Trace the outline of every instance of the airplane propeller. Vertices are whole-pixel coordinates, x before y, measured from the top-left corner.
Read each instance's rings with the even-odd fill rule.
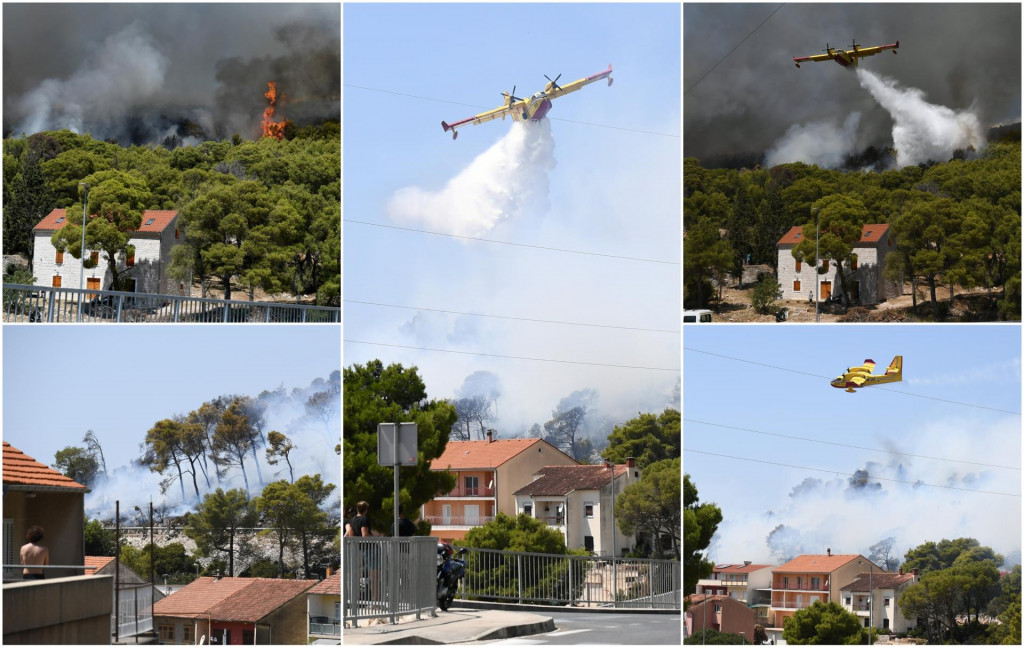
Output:
[[[553,80],[545,74],[545,78],[550,82],[553,87],[557,89],[561,89],[559,85],[557,84],[557,80],[560,78],[561,74],[557,75],[554,80]]]
[[[511,102],[521,101],[522,99],[520,98],[515,95],[516,87],[514,84],[511,94],[510,92]]]

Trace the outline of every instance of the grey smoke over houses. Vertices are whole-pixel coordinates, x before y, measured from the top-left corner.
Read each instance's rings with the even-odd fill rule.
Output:
[[[779,564],[799,554],[820,554],[830,547],[834,554],[868,554],[869,547],[885,537],[895,537],[895,553],[900,556],[924,542],[970,536],[1006,556],[1006,569],[1020,561],[1021,487],[1019,418],[1007,416],[988,424],[959,418],[942,422],[902,437],[894,434],[884,445],[890,455],[858,463],[852,458],[845,473],[832,475],[819,473],[793,481],[787,496],[759,515],[740,519],[723,510],[724,519],[712,543],[712,558],[722,561],[751,560],[756,562]],[[989,463],[981,465],[927,459],[902,452],[926,453],[940,451],[945,455]],[[976,458],[983,447],[1000,449],[983,453],[984,460]]]
[[[101,139],[114,138],[123,143],[158,143],[168,137],[193,138],[257,137],[266,99],[267,81],[275,81],[285,98],[278,114],[300,125],[339,118],[340,76],[340,7],[327,4],[79,4],[9,4],[4,6],[3,81],[3,135],[67,128]]]
[[[902,88],[918,88],[928,102],[958,113],[972,108],[983,128],[1021,119],[1021,39],[1020,4],[787,4],[698,84],[698,80],[771,13],[777,4],[684,4],[684,155],[710,161],[746,154],[760,157],[792,128],[825,123],[843,134],[850,114],[861,113],[851,150],[893,146],[893,116],[860,84],[857,74],[830,61],[795,66],[792,57],[819,54],[827,42],[834,47],[849,47],[852,38],[864,46],[901,42],[897,56],[887,52],[863,59],[861,65],[873,73],[893,79]]]

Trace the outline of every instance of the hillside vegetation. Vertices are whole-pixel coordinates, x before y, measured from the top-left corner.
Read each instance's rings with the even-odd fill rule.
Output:
[[[120,210],[133,216],[145,209],[179,210],[184,242],[175,248],[170,275],[185,281],[191,277],[203,290],[216,286],[229,299],[233,287],[247,292],[251,300],[256,290],[323,305],[340,306],[340,143],[338,122],[327,122],[321,125],[290,129],[280,141],[272,137],[247,142],[236,135],[232,140],[210,141],[171,150],[155,145],[124,147],[65,130],[38,133],[24,138],[8,138],[3,140],[3,243],[5,254],[23,254],[31,260],[33,242],[32,227],[54,208],[68,208],[68,227],[80,231],[82,200],[79,183],[88,183],[90,212],[100,200],[104,212]],[[116,212],[109,221],[130,223],[121,228],[131,231],[132,217],[120,218]],[[78,245],[67,245],[73,256],[79,257]],[[86,235],[93,237],[93,221],[89,223]]]
[[[731,276],[740,276],[744,264],[766,264],[777,272],[777,242],[790,227],[803,226],[807,245],[795,247],[805,261],[812,263],[816,215],[820,222],[821,258],[832,260],[841,272],[847,272],[856,256],[851,248],[864,224],[887,223],[895,239],[895,249],[887,257],[886,278],[910,281],[916,302],[917,286],[927,287],[931,304],[927,317],[936,320],[948,318],[948,304],[938,303],[937,288],[987,290],[998,319],[1019,320],[1021,315],[1021,151],[1019,136],[991,143],[980,156],[962,154],[949,161],[880,172],[827,170],[801,163],[782,164],[768,169],[705,169],[697,158],[684,159],[684,300],[686,307],[706,307],[717,299],[716,290]]]

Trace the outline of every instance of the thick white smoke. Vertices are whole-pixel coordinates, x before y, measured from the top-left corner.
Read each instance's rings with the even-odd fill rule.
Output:
[[[387,206],[387,214],[395,221],[426,226],[432,230],[462,236],[479,236],[488,232],[502,222],[532,209],[545,207],[548,191],[548,172],[555,166],[554,145],[549,119],[536,122],[516,122],[505,137],[479,156],[441,190],[434,192],[417,187],[406,187],[395,192]]]
[[[872,479],[853,485],[849,476],[813,473],[793,477],[789,495],[777,501],[772,510],[759,515],[730,515],[727,510],[712,543],[712,558],[719,562],[751,561],[776,565],[789,556],[805,553],[823,553],[828,546],[836,554],[867,554],[871,545],[888,536],[896,537],[895,553],[902,558],[906,551],[924,542],[972,536],[1007,557],[1008,563],[1020,557],[1021,491],[1019,418],[1006,417],[987,422],[955,418],[918,429],[903,430],[883,444],[892,454],[867,461],[851,458],[843,473],[865,470]],[[945,456],[1007,466],[1014,469],[933,460],[897,453],[902,451]],[[969,492],[965,489],[1007,493],[1014,496]],[[917,514],[912,511],[942,512]],[[1000,448],[996,453],[984,448]]]
[[[977,115],[973,110],[955,111],[947,107],[928,103],[924,98],[924,92],[916,88],[899,89],[895,80],[874,74],[862,68],[858,68],[857,72],[860,83],[892,116],[894,123],[892,134],[897,154],[897,167],[902,167],[932,161],[948,161],[955,150],[971,147],[979,151],[986,143],[984,133]]]
[[[770,167],[780,164],[798,162],[817,165],[823,168],[837,168],[841,166],[846,157],[854,151],[858,126],[860,121],[860,112],[853,112],[848,115],[840,128],[834,121],[822,121],[809,123],[804,125],[798,124],[791,126],[766,154],[766,165]]]
[[[103,115],[110,115],[111,119],[118,118],[129,108],[147,100],[163,89],[167,58],[157,50],[138,23],[134,23],[119,32],[108,37],[97,52],[82,64],[69,79],[48,79],[20,99],[18,112],[28,116],[15,129],[16,133],[32,133],[44,130],[68,129],[79,134],[87,122],[103,122]]]

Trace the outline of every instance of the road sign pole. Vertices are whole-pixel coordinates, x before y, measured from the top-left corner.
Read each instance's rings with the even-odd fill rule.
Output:
[[[400,465],[399,456],[399,439],[401,432],[401,423],[395,422],[395,436],[393,459],[394,481],[393,523],[393,536],[398,536],[399,500],[399,469]]]

